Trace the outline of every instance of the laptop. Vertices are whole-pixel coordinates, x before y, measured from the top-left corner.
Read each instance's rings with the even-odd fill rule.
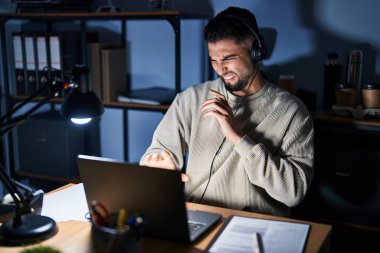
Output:
[[[146,222],[144,225],[144,234],[151,237],[186,243],[195,241],[202,235],[212,226],[220,220],[221,215],[217,213],[207,212],[187,209],[185,205],[184,190],[184,185],[179,171],[155,168],[137,165],[118,160],[93,156],[79,155],[78,162],[80,175],[84,188],[89,209],[91,208],[91,201],[96,200],[104,204],[110,213],[117,213],[120,208],[125,208],[129,214],[139,212],[143,214]]]

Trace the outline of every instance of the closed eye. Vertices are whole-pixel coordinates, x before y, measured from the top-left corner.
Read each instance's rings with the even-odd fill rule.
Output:
[[[231,55],[224,57],[222,61],[230,61],[236,58],[236,55]]]
[[[221,61],[224,62],[228,62],[233,60],[237,58],[239,56],[235,55],[228,55],[224,57],[223,57]],[[217,62],[217,60],[213,59],[210,57],[210,61],[213,62]]]

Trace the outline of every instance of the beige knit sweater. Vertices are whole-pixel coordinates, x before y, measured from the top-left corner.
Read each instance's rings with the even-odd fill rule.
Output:
[[[210,167],[214,156],[216,156],[212,167],[211,178],[203,199],[201,203],[218,206],[283,216],[288,216],[290,208],[300,203],[303,199],[309,187],[313,174],[314,149],[313,144],[313,125],[312,120],[305,106],[295,97],[268,82],[259,92],[246,98],[243,102],[241,97],[237,97],[226,91],[221,81],[219,79],[192,86],[178,94],[167,112],[155,131],[151,145],[142,158],[148,153],[159,152],[163,149],[169,151],[177,168],[185,170],[190,179],[185,185],[185,192],[187,201],[198,202],[204,191],[210,175]],[[224,137],[217,121],[211,117],[204,118],[200,110],[201,103],[212,96],[208,93],[208,89],[214,89],[225,95],[245,135],[241,142],[235,146],[227,140],[222,144]],[[222,145],[220,152],[216,155],[217,150]],[[187,160],[185,164],[185,154],[187,154]]]

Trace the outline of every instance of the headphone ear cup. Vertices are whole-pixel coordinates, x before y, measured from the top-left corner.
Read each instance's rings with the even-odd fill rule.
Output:
[[[261,39],[261,47],[257,41],[254,41],[252,45],[250,53],[251,59],[253,62],[257,62],[262,60],[265,59],[265,58],[267,54],[267,47],[262,38]]]
[[[262,60],[262,55],[263,57],[262,53],[261,48],[256,40],[255,40],[252,45],[250,53],[251,60],[254,62],[258,62],[258,61]]]

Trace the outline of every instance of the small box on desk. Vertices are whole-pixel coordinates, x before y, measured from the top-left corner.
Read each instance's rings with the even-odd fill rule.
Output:
[[[19,126],[17,130],[17,136],[19,164],[19,171],[38,174],[55,177],[63,177],[65,178],[78,177],[79,174],[76,159],[79,153],[85,153],[85,127],[73,125],[70,120],[64,119],[55,111],[50,111],[33,115],[30,119]]]

